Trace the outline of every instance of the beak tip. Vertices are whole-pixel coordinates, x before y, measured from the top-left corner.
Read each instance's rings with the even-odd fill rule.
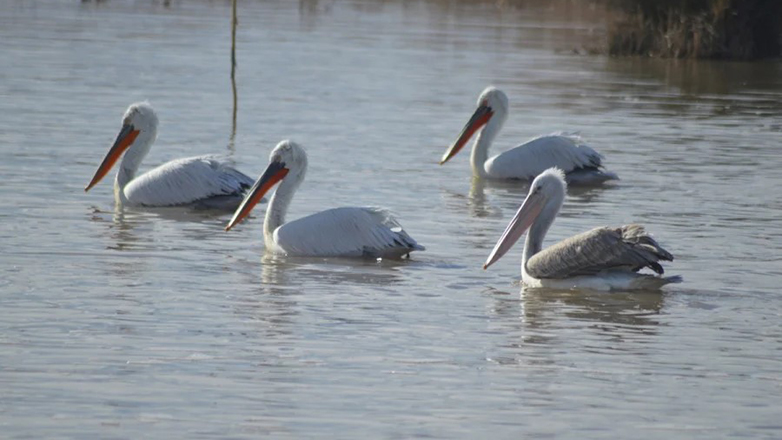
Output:
[[[489,267],[487,266],[489,265],[485,264],[482,266],[484,271],[485,270]]]

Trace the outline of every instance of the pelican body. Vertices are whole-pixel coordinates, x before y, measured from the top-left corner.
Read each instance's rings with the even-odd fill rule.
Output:
[[[572,185],[594,185],[618,178],[616,174],[602,169],[602,156],[583,142],[580,136],[574,133],[556,133],[537,137],[521,145],[490,158],[488,156],[489,147],[507,119],[508,109],[508,99],[504,92],[490,85],[478,97],[478,106],[456,140],[449,148],[440,161],[441,166],[458,153],[475,133],[480,130],[472,149],[470,162],[474,175],[484,179],[512,179],[530,181],[548,168],[557,167],[565,172],[567,182]]]
[[[123,125],[114,143],[100,165],[92,179],[85,189],[87,191],[97,184],[119,159],[119,168],[115,180],[115,199],[120,205],[154,207],[177,206],[184,205],[202,208],[234,210],[243,199],[244,191],[253,184],[253,179],[224,163],[218,156],[201,156],[178,159],[163,164],[137,177],[136,173],[142,161],[149,151],[157,135],[158,118],[152,106],[146,102],[130,104],[123,118]]]
[[[501,236],[484,265],[484,270],[498,260],[509,250],[525,231],[529,230],[525,242],[521,266],[522,284],[531,287],[547,287],[563,289],[578,288],[609,290],[656,289],[668,283],[681,281],[680,277],[661,277],[664,271],[660,261],[673,261],[673,256],[648,235],[642,225],[634,224],[617,227],[601,227],[573,236],[543,250],[542,243],[546,233],[552,224],[564,201],[566,190],[565,176],[561,170],[553,168],[545,171],[534,179],[527,197]],[[649,268],[658,275],[637,273],[644,268]]]
[[[374,207],[345,207],[326,210],[289,222],[285,221],[286,213],[294,193],[304,179],[307,166],[307,156],[303,148],[291,141],[286,140],[279,143],[272,151],[268,167],[255,183],[225,229],[229,230],[247,216],[263,195],[279,182],[278,186],[268,205],[263,226],[265,243],[267,250],[292,256],[393,258],[399,258],[413,251],[426,249],[406,233],[394,217],[386,209]]]

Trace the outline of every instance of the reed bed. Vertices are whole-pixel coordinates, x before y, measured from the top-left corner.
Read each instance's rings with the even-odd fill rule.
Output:
[[[747,60],[780,56],[782,51],[780,41],[782,33],[782,0],[609,0],[615,15],[608,25],[608,50],[611,55],[641,55],[678,58],[715,58]]]

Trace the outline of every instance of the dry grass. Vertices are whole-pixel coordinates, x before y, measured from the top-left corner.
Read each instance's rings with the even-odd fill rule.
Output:
[[[617,17],[609,27],[609,52],[613,55],[643,55],[682,58],[711,58],[752,59],[781,56],[780,36],[782,32],[782,0],[612,0],[618,12]]]

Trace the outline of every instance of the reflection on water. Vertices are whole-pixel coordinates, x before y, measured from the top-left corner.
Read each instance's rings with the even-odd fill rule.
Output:
[[[486,180],[473,177],[471,183],[467,205],[473,217],[486,217],[499,215],[499,211],[495,209],[492,209],[491,205],[487,203],[487,199],[484,191],[486,184]]]
[[[148,213],[133,211],[127,211],[120,205],[115,205],[113,212],[102,211],[94,205],[91,209],[90,221],[102,224],[105,229],[103,231],[107,249],[121,251],[142,249],[151,242],[152,238],[148,231],[151,227],[150,217]]]
[[[676,88],[695,99],[701,95],[730,95],[743,92],[747,90],[778,92],[778,79],[782,69],[778,63],[760,62],[756,63],[740,62],[723,62],[708,60],[697,61],[693,60],[664,60],[638,57],[629,59],[607,58],[605,64],[606,70],[617,74],[617,78],[626,83],[628,78],[646,78],[662,82],[671,93]],[[782,110],[782,105],[778,102],[761,100],[752,107],[763,106],[774,103],[777,112]]]
[[[261,282],[260,287],[263,289],[271,289],[267,293],[283,293],[283,290],[276,291],[275,289],[282,289],[294,285],[291,278],[288,274],[291,267],[286,257],[266,251],[261,258]]]
[[[645,333],[648,329],[644,327],[660,324],[655,320],[663,306],[664,293],[659,292],[613,293],[600,292],[554,291],[547,289],[534,289],[522,287],[521,298],[524,319],[530,326],[540,315],[545,315],[547,308],[555,307],[564,312],[568,318],[598,323],[613,324],[624,326],[642,326]],[[611,331],[611,326],[599,326],[600,330]],[[561,309],[562,304],[567,307]],[[628,329],[622,326],[622,330]]]
[[[489,181],[472,177],[470,181],[469,191],[466,197],[463,192],[453,191],[447,188],[443,188],[443,193],[449,200],[448,207],[455,212],[464,212],[465,210],[473,217],[479,218],[486,217],[497,217],[501,215],[501,211],[497,208],[493,207],[490,200],[486,196],[485,190]]]
[[[560,290],[521,287],[520,293],[497,291],[492,292],[492,296],[495,300],[491,313],[510,322],[517,321],[521,327],[538,330],[548,327],[553,330],[556,325],[570,325],[576,320],[594,324],[614,324],[623,330],[639,327],[643,332],[649,331],[648,327],[660,324],[656,319],[663,307],[664,294],[660,292],[615,293],[565,290]],[[594,326],[602,331],[609,331],[613,326]]]
[[[658,317],[663,307],[664,294],[659,292],[645,292],[629,294],[615,294],[602,292],[559,291],[548,289],[533,289],[522,287],[520,293],[497,291],[491,292],[492,304],[489,313],[492,329],[506,337],[508,341],[497,347],[498,351],[489,355],[491,361],[505,365],[524,364],[537,365],[558,363],[556,353],[573,351],[585,345],[598,352],[615,351],[639,352],[639,344],[649,344],[649,338],[657,335],[656,327],[660,324]]]
[[[111,212],[103,211],[94,205],[91,209],[90,221],[104,224],[106,228],[107,248],[120,251],[127,251],[148,249],[150,244],[154,242],[153,232],[158,221],[164,221],[182,223],[175,226],[184,233],[184,237],[197,240],[209,238],[214,235],[216,227],[222,224],[226,214],[220,211],[201,210],[173,207],[154,208],[134,207],[126,207],[116,204]],[[211,227],[207,229],[198,227],[194,228],[186,223],[200,223]]]

